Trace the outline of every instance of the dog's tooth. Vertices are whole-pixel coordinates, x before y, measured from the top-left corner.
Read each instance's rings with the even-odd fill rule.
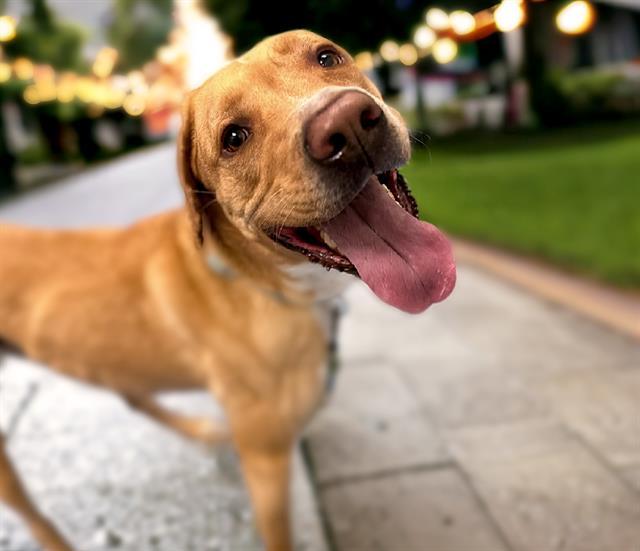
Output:
[[[382,186],[386,192],[396,203],[397,204],[402,207],[402,206],[394,195],[388,187],[384,185],[382,185]]]
[[[339,249],[337,245],[324,230],[321,230],[320,233],[321,237],[326,244],[333,249],[335,250]]]
[[[382,186],[385,191],[391,198],[395,200],[395,198],[393,194],[389,188],[386,185],[382,184]]]

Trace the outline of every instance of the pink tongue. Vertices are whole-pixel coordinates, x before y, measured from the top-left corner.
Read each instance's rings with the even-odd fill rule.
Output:
[[[442,233],[434,226],[416,219],[393,200],[376,178],[372,178],[355,200],[336,217],[325,224],[323,228],[337,245],[340,250],[355,266],[361,278],[381,300],[402,310],[412,313],[422,312],[432,304],[443,300],[452,292],[456,278],[456,270],[450,244]]]

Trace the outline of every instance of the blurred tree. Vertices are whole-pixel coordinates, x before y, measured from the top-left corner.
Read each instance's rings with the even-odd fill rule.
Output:
[[[305,2],[294,2],[250,0],[203,0],[203,4],[220,22],[224,30],[234,38],[238,52],[244,51],[266,36],[287,30],[299,28],[307,28],[333,39],[351,51],[357,51],[374,47],[387,38],[408,39],[414,26],[418,24],[424,10],[424,3],[414,0],[309,0]]]
[[[4,111],[3,107],[5,91],[4,87],[0,87],[0,165],[2,169],[0,176],[0,197],[4,194],[14,190],[16,183],[14,170],[15,168],[15,156],[9,146],[6,133],[7,129],[4,117]]]
[[[50,64],[57,69],[81,70],[85,67],[82,52],[86,37],[81,27],[67,22],[59,21],[53,14],[47,5],[46,0],[30,0],[31,6],[31,12],[25,17],[21,18],[16,38],[5,46],[7,53],[12,56],[25,56],[37,62]]]
[[[121,70],[128,70],[140,67],[155,56],[158,47],[165,43],[169,32],[173,26],[172,15],[173,0],[115,0],[114,17],[108,32],[111,44],[120,51],[119,66]]]
[[[528,24],[524,26],[525,46],[525,60],[524,75],[529,84],[531,107],[541,125],[547,127],[561,126],[571,122],[571,107],[559,88],[557,81],[549,67],[549,58],[548,45],[551,33],[555,31],[554,20],[555,14],[561,4],[560,0],[552,0],[544,3],[528,3]]]
[[[0,174],[0,197],[6,193],[13,191],[16,185],[15,172],[15,156],[9,147],[7,133],[7,125],[4,114],[4,105],[6,93],[5,86],[0,86],[0,165],[2,168],[2,174]],[[5,13],[6,5],[6,0],[0,0],[0,14]]]

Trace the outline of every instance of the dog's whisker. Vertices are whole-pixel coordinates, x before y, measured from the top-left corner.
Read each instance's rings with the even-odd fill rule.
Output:
[[[431,140],[431,136],[423,132],[413,132],[409,132],[410,139],[424,147],[428,148],[428,144]],[[421,135],[424,136],[424,140],[417,136]]]

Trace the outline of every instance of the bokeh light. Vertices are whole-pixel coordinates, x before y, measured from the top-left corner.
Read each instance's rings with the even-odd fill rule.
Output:
[[[37,105],[40,101],[40,96],[37,87],[34,85],[30,85],[25,88],[23,95],[25,102],[31,105]]]
[[[21,80],[30,80],[34,75],[34,67],[32,62],[29,59],[21,57],[23,58],[17,58],[14,63],[14,71],[17,78]]]
[[[445,11],[439,8],[430,8],[426,13],[426,22],[432,29],[440,31],[448,29],[450,24],[449,17]]]
[[[138,116],[142,115],[146,107],[146,103],[143,97],[136,95],[129,95],[124,99],[123,103],[123,107],[127,114],[134,116]]]
[[[399,50],[399,59],[402,64],[406,66],[410,66],[415,64],[418,59],[418,52],[416,48],[413,44],[407,43],[401,46]]]
[[[474,16],[469,12],[461,10],[456,10],[450,14],[449,19],[452,30],[459,35],[466,35],[472,32],[476,29],[476,21]]]
[[[452,62],[457,57],[458,51],[458,46],[456,42],[450,38],[443,38],[438,40],[437,40],[433,47],[432,53],[435,60],[441,64],[446,64]]]
[[[99,51],[93,64],[92,69],[95,75],[100,78],[107,78],[112,72],[118,57],[118,51],[111,47],[104,47]]]
[[[0,83],[5,82],[9,80],[11,76],[11,67],[8,63],[2,62],[0,62]]]
[[[593,27],[596,17],[595,10],[591,4],[584,0],[575,0],[563,8],[556,16],[556,24],[559,30],[566,34],[577,35],[587,32]]]
[[[373,53],[366,51],[357,54],[354,58],[354,60],[359,69],[364,71],[368,71],[374,68],[374,62]]]
[[[525,12],[521,0],[503,0],[494,13],[494,18],[497,29],[503,32],[510,32],[521,26],[525,19]]]
[[[413,37],[415,43],[418,48],[423,49],[427,49],[431,47],[435,42],[437,38],[436,33],[429,26],[425,25],[420,25],[416,30]]]
[[[391,40],[385,40],[380,47],[380,54],[385,61],[390,62],[394,62],[398,61],[399,57],[399,53],[400,47],[395,41]]]
[[[16,35],[16,22],[14,18],[5,14],[4,16],[0,16],[0,42],[8,42],[14,39]]]

